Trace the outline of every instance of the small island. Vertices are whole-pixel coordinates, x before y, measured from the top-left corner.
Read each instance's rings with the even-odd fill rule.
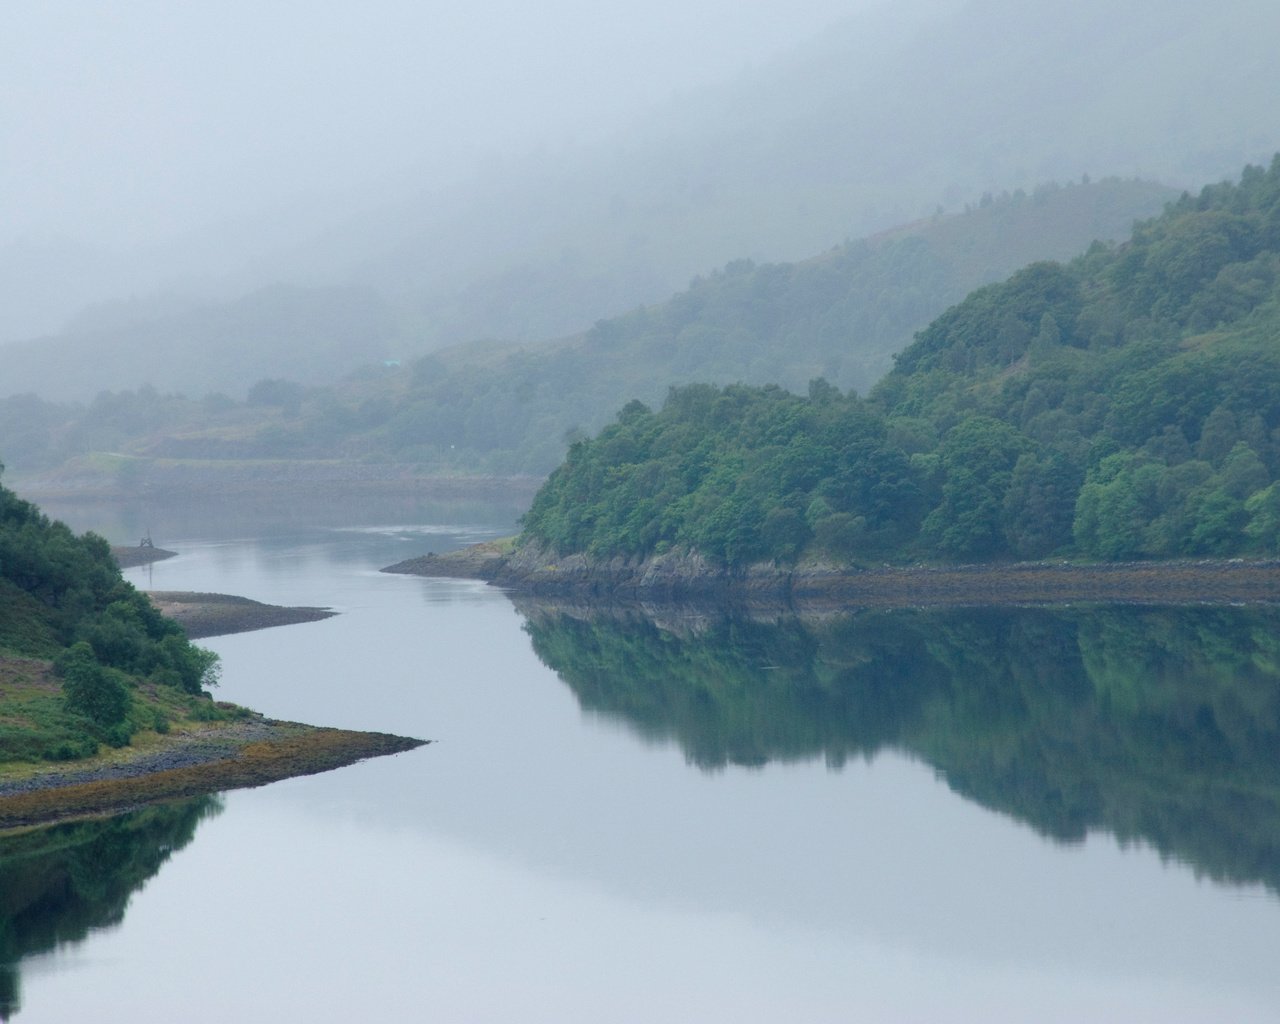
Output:
[[[157,547],[150,543],[147,537],[143,542],[135,546],[115,545],[111,546],[111,553],[114,560],[121,569],[126,569],[149,564],[175,557],[177,552]]]

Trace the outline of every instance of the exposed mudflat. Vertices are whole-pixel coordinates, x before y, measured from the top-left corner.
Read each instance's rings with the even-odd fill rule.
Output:
[[[315,607],[294,607],[271,605],[236,596],[195,592],[153,591],[146,593],[162,614],[179,623],[190,638],[195,639],[320,620],[338,614],[329,608]]]
[[[401,752],[423,745],[426,741],[385,734],[323,728],[251,717],[161,738],[144,748],[112,751],[90,761],[58,766],[11,766],[0,778],[0,831],[68,819],[111,814],[146,803],[265,784],[290,777],[323,772],[372,757]]]

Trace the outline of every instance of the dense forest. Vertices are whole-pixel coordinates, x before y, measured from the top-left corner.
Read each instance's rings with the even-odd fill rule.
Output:
[[[873,612],[761,621],[726,614],[682,624],[678,614],[665,613],[663,627],[638,613],[583,613],[530,603],[522,605],[535,651],[572,691],[583,710],[619,720],[650,742],[673,742],[703,770],[822,759],[833,768],[895,748],[931,764],[952,789],[1062,842],[1077,842],[1101,828],[1126,841],[1142,841],[1216,879],[1261,883],[1280,893],[1280,776],[1273,750],[1280,739],[1278,615],[1271,609],[1082,607],[1065,609],[985,609]]]
[[[1182,197],[1117,248],[1099,244],[1069,263],[1036,262],[999,284],[983,287],[936,319],[898,356],[893,370],[864,400],[816,378],[803,398],[775,387],[697,385],[673,390],[659,412],[632,401],[599,436],[573,445],[526,515],[524,537],[559,552],[644,556],[676,548],[693,549],[725,565],[811,556],[840,562],[1036,558],[1061,555],[1116,559],[1277,554],[1280,546],[1280,157],[1268,168],[1248,167],[1240,179]]]
[[[335,386],[314,385],[336,366],[334,352],[384,354],[383,344],[364,331],[373,313],[353,313],[367,294],[276,289],[218,311],[181,308],[144,329],[125,321],[105,334],[87,333],[72,362],[93,371],[95,346],[108,344],[137,379],[146,379],[146,354],[172,334],[169,357],[191,365],[206,387],[226,386],[229,374],[264,367],[260,353],[290,351],[294,365],[287,377],[262,377],[240,401],[218,392],[194,398],[147,388],[103,393],[87,404],[61,404],[28,394],[0,399],[0,431],[8,463],[16,470],[50,467],[90,452],[117,452],[142,458],[223,459],[287,458],[388,460],[466,471],[547,473],[562,459],[567,440],[601,428],[629,398],[658,402],[670,384],[693,382],[777,384],[800,390],[815,376],[864,392],[883,376],[913,334],[978,285],[996,281],[1032,260],[1070,257],[1097,239],[1124,238],[1135,220],[1152,215],[1175,194],[1153,183],[1111,179],[985,197],[966,213],[933,217],[877,237],[851,241],[805,262],[757,265],[743,259],[702,277],[668,301],[597,323],[590,330],[561,341],[526,347],[477,342],[403,364],[378,362]],[[22,352],[11,349],[8,368],[17,373]]]
[[[101,743],[122,747],[140,729],[168,730],[169,718],[189,714],[217,716],[222,712],[201,695],[217,678],[218,656],[191,643],[177,624],[159,614],[146,596],[122,579],[106,541],[94,534],[76,535],[63,523],[50,520],[39,509],[0,486],[0,669],[5,679],[4,712],[0,719],[0,749],[3,760],[71,759],[96,754]],[[61,685],[54,690],[45,685],[50,664]]]

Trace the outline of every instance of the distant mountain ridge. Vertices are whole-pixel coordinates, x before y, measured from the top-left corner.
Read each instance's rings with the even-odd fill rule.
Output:
[[[409,366],[378,366],[334,389],[311,389],[299,384],[332,363],[321,350],[308,357],[307,336],[296,338],[286,381],[260,381],[242,405],[227,398],[186,400],[148,389],[101,396],[84,410],[65,409],[31,397],[0,400],[0,431],[6,442],[5,456],[16,468],[48,465],[91,450],[174,458],[385,458],[464,471],[547,472],[562,456],[566,438],[603,426],[628,399],[658,402],[669,386],[692,381],[778,383],[802,392],[814,376],[865,391],[891,367],[891,357],[937,314],[980,284],[998,279],[1031,260],[1075,255],[1095,240],[1125,236],[1135,219],[1155,213],[1174,193],[1152,183],[1116,180],[1036,188],[1033,192],[985,198],[965,214],[932,217],[887,234],[835,248],[802,263],[762,265],[740,260],[697,281],[667,301],[604,321],[573,337],[536,346],[472,344],[423,358]],[[262,334],[250,315],[256,309],[308,316],[340,352],[343,303],[376,311],[371,293],[280,289],[212,316],[200,310],[179,310],[165,323],[186,326],[206,366],[222,357],[211,338],[238,314],[248,325],[239,338],[240,370],[261,356]],[[80,363],[66,370],[102,378],[105,369],[82,351]]]
[[[382,355],[403,359],[482,337],[528,342],[567,335],[587,323],[661,300],[704,269],[744,257],[760,263],[796,260],[840,241],[976,202],[981,194],[1080,176],[1139,176],[1185,187],[1221,178],[1280,149],[1272,108],[1280,77],[1269,43],[1280,34],[1280,8],[1268,0],[1228,0],[1210,7],[1191,0],[1139,0],[1120,6],[1092,0],[1071,4],[998,0],[933,5],[922,1],[850,21],[784,59],[655,112],[647,124],[620,127],[614,145],[543,153],[478,170],[466,183],[387,201],[344,222],[330,210],[309,231],[298,216],[270,247],[241,243],[260,286],[363,288],[376,297],[373,326],[357,330],[335,365],[339,374]],[[172,332],[160,337],[141,319],[134,333],[151,351],[100,384],[108,388],[190,389],[196,366],[182,366]],[[29,367],[5,389],[73,397],[65,370],[87,351],[109,368],[81,333],[76,340],[58,334],[28,351]],[[255,361],[244,377],[211,379],[206,387],[240,396],[257,375],[285,376],[297,363],[292,341],[308,323],[302,316],[256,336]],[[185,280],[198,281],[201,242],[192,238],[179,260]],[[47,306],[51,292],[29,276],[1,274]],[[26,301],[16,290],[4,305]],[[91,397],[82,381],[74,397]],[[144,295],[134,274],[128,288]]]

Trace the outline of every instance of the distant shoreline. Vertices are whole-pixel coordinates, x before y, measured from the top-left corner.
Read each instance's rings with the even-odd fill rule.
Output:
[[[112,545],[111,553],[118,567],[124,569],[150,564],[177,556],[176,552],[148,545],[128,546]]]
[[[85,457],[58,468],[11,477],[9,486],[24,498],[39,503],[145,502],[157,503],[213,500],[283,505],[303,500],[390,500],[515,502],[525,508],[546,478],[540,475],[518,474],[513,475],[424,472],[414,464],[360,462],[340,460],[247,459],[239,460],[141,458],[128,460],[126,474],[117,463]]]
[[[766,563],[725,570],[692,555],[670,555],[641,560],[591,560],[579,555],[556,557],[535,549],[512,549],[510,540],[479,545],[442,555],[430,554],[385,567],[384,572],[483,580],[500,587],[533,596],[582,597],[647,601],[723,600],[796,606],[903,607],[1028,605],[1091,602],[1143,604],[1280,603],[1280,560],[1193,560],[1154,562],[1094,563],[1051,562],[938,566],[889,566],[861,569],[814,565],[787,568]]]

